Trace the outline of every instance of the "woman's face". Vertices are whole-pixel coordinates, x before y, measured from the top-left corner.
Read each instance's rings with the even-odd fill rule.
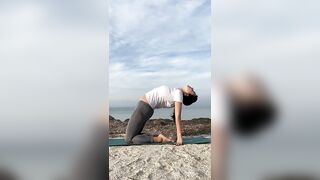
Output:
[[[188,95],[196,95],[196,94],[194,90],[191,86],[187,85],[185,89],[185,93]]]

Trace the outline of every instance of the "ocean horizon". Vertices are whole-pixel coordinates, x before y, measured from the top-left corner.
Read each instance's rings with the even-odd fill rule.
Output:
[[[211,108],[209,107],[184,107],[182,110],[182,120],[190,120],[194,118],[210,118],[211,116]],[[122,121],[124,121],[127,119],[129,119],[135,108],[136,107],[110,107],[109,110],[109,114],[116,119],[118,119]],[[160,109],[155,109],[154,112],[153,117],[152,115],[151,119],[156,119],[160,118],[165,119],[171,119],[171,116],[173,112],[173,108],[162,108]]]

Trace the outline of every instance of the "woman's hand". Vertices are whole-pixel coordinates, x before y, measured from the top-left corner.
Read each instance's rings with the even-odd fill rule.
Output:
[[[178,146],[183,144],[182,136],[181,135],[177,137],[176,145]]]

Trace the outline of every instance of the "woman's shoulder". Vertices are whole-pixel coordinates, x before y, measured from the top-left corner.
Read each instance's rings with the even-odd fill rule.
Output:
[[[182,95],[182,90],[179,88],[172,88],[172,92],[173,91],[180,94],[181,93]]]
[[[179,88],[173,88],[172,92],[171,93],[173,97],[174,101],[182,102],[183,98],[183,93],[181,89]]]

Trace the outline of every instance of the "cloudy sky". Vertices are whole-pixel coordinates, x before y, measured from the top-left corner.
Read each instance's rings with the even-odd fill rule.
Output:
[[[107,100],[107,65],[106,61],[107,37],[107,3],[99,0],[89,1],[58,1],[52,0],[44,1],[38,0],[28,1],[14,0],[12,1],[0,1],[0,20],[1,24],[0,33],[0,69],[2,86],[0,90],[1,123],[3,128],[0,134],[0,139],[12,138],[24,141],[35,137],[40,138],[59,138],[59,133],[53,133],[61,130],[66,133],[63,137],[76,133],[69,129],[86,125],[82,122],[87,118],[89,109],[98,107]],[[16,135],[12,131],[21,133]]]
[[[312,103],[320,103],[320,99],[318,93],[320,89],[317,73],[320,64],[318,60],[320,56],[319,50],[320,46],[320,22],[318,21],[319,13],[317,8],[320,3],[312,1],[306,1],[302,3],[299,1],[246,1],[229,0],[227,1],[214,1],[213,6],[214,12],[212,21],[214,29],[212,38],[213,44],[214,59],[212,65],[213,76],[217,78],[244,70],[254,71],[265,79],[276,95],[284,108],[285,114],[289,116],[283,121],[288,121],[296,123],[303,123],[305,126],[305,121],[300,121],[301,116],[311,116],[308,120],[313,121],[312,114],[302,112],[300,110],[309,111],[303,107],[315,108]],[[298,112],[302,113],[298,116]]]
[[[212,63],[212,72],[214,78],[224,77],[237,72],[245,70],[253,71],[266,80],[268,87],[272,92],[279,107],[279,117],[275,126],[264,133],[253,141],[240,142],[239,148],[232,148],[234,154],[230,160],[230,179],[245,179],[250,180],[263,179],[261,176],[292,172],[304,172],[318,175],[319,149],[320,145],[318,140],[320,136],[319,130],[320,124],[319,120],[320,90],[319,80],[320,52],[320,23],[319,19],[320,13],[318,9],[320,2],[308,0],[304,1],[292,0],[285,0],[281,1],[273,0],[266,1],[262,0],[253,1],[247,0],[231,0],[219,1],[212,1],[213,15],[212,24],[214,28],[212,37],[214,57]]]
[[[165,0],[150,1],[148,0],[120,0],[116,1],[110,1],[109,14],[110,33],[109,31],[110,43],[109,69],[110,75],[110,106],[133,106],[141,95],[155,87],[162,85],[167,85],[173,87],[181,87],[187,83],[194,87],[199,96],[199,101],[198,105],[210,105],[210,84],[211,72],[210,67],[211,63],[210,58],[211,49],[210,44],[211,36],[211,26],[210,22],[211,14],[210,0],[187,1]]]
[[[1,84],[0,93],[0,142],[1,166],[13,167],[12,172],[25,179],[53,179],[62,173],[60,167],[68,171],[66,162],[73,158],[72,156],[65,152],[72,149],[61,145],[74,144],[70,146],[80,148],[75,144],[84,140],[92,123],[97,119],[97,114],[92,111],[101,110],[107,101],[107,80],[108,75],[107,66],[107,14],[108,10],[107,1],[103,0],[44,0],[13,0],[11,1],[0,1],[0,80]],[[59,157],[63,157],[63,161],[59,161]],[[62,153],[56,155],[57,151]],[[34,174],[36,170],[42,169]]]
[[[110,61],[109,74],[106,64],[108,35],[107,37],[108,8],[105,0],[29,0],[0,1],[0,75],[1,123],[0,140],[2,145],[6,142],[23,142],[28,144],[37,137],[51,143],[50,139],[60,139],[64,141],[73,135],[77,137],[84,131],[71,129],[84,126],[81,120],[89,106],[106,100],[107,92],[106,86],[108,74],[110,75],[110,101],[113,106],[132,105],[139,96],[149,89],[159,85],[179,86],[188,83],[194,86],[200,96],[200,103],[209,102],[210,88],[210,42],[212,42],[212,72],[214,77],[224,76],[242,69],[253,69],[266,78],[282,105],[285,116],[281,122],[280,132],[285,132],[294,145],[291,151],[300,147],[306,147],[307,142],[317,145],[316,141],[312,141],[315,137],[319,137],[319,94],[320,40],[319,1],[309,0],[302,1],[298,0],[259,0],[255,1],[237,0],[212,1],[213,17],[210,21],[210,1],[196,0],[179,1],[175,0],[114,0],[110,1],[109,27],[110,35]],[[301,165],[299,157],[306,158],[304,154],[283,162],[296,161],[292,165]],[[274,164],[268,164],[269,168],[277,170],[280,160],[275,158]],[[312,156],[310,162],[314,161],[317,169],[319,160]],[[281,136],[274,134],[278,137],[271,140],[281,140]],[[266,161],[260,162],[267,168]],[[31,166],[27,162],[25,168]],[[243,160],[239,166],[243,167]],[[211,25],[213,30],[211,38]]]

